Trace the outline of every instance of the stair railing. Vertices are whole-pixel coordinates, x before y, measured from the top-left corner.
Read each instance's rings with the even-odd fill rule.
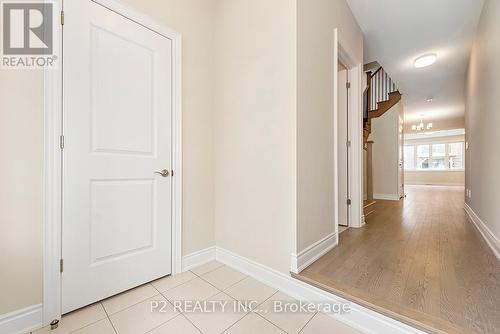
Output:
[[[368,96],[368,110],[372,111],[377,109],[377,104],[381,102],[389,100],[389,93],[396,92],[397,90],[396,84],[382,67],[380,67],[372,74],[371,72],[367,72],[367,80],[368,88],[367,92]]]

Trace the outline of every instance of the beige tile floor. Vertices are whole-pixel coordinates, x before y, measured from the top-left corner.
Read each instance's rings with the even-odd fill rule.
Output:
[[[273,300],[294,302],[292,298],[261,283],[256,280],[220,263],[213,261],[194,269],[178,275],[166,277],[125,292],[71,313],[63,317],[57,329],[51,330],[47,327],[37,330],[35,334],[47,333],[56,334],[72,333],[77,334],[163,334],[167,333],[184,334],[210,334],[214,333],[249,334],[285,333],[318,334],[326,333],[353,334],[359,332],[328,316],[318,313],[274,313],[272,307]],[[221,305],[209,303],[216,301],[232,302],[243,301],[256,301],[252,309],[215,308],[215,312],[204,313],[199,310],[192,312],[176,312],[173,303],[177,301],[205,301],[210,305]],[[151,302],[163,306],[162,312],[151,312]]]

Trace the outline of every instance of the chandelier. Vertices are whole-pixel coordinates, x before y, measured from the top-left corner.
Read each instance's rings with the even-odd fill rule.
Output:
[[[433,126],[433,123],[428,123],[424,124],[423,120],[421,119],[419,124],[413,124],[412,126],[412,130],[415,131],[431,130]]]

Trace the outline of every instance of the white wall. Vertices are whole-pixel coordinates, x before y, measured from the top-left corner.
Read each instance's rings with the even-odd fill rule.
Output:
[[[22,70],[0,70],[0,247],[0,314],[5,313],[42,302],[42,175],[43,133],[42,129],[43,115],[43,107],[42,72]]]
[[[336,144],[333,140],[333,111],[334,101],[333,96],[335,89],[333,80],[334,64],[334,29],[338,28],[340,41],[359,64],[363,63],[363,34],[345,0],[297,0],[297,74],[298,80],[297,87],[297,235],[296,252],[300,251],[335,231],[334,210],[334,190],[336,186],[333,175],[333,151]]]
[[[9,270],[0,270],[0,314],[40,303],[42,298],[42,193],[42,164],[43,96],[42,73],[33,71],[14,71],[0,70],[0,116],[0,154],[2,160],[0,174],[0,266]],[[127,3],[181,33],[183,40],[183,170],[184,177],[183,194],[183,255],[215,245],[214,204],[213,85],[214,80],[213,53],[213,43],[215,0],[123,0]]]
[[[372,162],[373,170],[373,186],[374,198],[387,199],[399,199],[399,151],[400,147],[399,134],[399,116],[401,108],[403,108],[403,103],[399,102],[380,117],[372,119],[372,131],[368,140],[374,141]]]
[[[288,272],[295,218],[296,131],[296,1],[284,0],[219,0],[216,19],[216,73],[214,80],[216,87],[215,102],[215,199],[216,241],[217,245],[283,272]]]
[[[498,205],[498,191],[500,187],[500,176],[499,172],[500,158],[498,151],[500,136],[499,126],[500,122],[500,115],[498,102],[500,82],[500,44],[498,36],[500,29],[500,1],[494,0],[486,0],[484,6],[471,56],[467,74],[466,91],[466,139],[469,144],[469,148],[466,152],[466,188],[471,189],[472,197],[466,201],[472,209],[487,226],[496,237],[500,240],[500,205]]]

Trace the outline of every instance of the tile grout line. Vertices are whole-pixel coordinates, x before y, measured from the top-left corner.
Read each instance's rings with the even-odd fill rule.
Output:
[[[261,315],[261,314],[253,312],[254,314],[258,316],[262,319],[269,323],[280,330],[285,333],[289,333],[277,325],[272,322],[268,319]]]
[[[176,285],[175,285],[164,291],[163,292],[166,292],[174,289],[178,287],[194,280],[199,277],[197,275],[193,273],[196,276],[192,278],[182,282]],[[150,284],[161,294],[162,294],[162,291],[161,291],[157,288],[156,287],[152,282],[154,282],[153,280]],[[169,277],[173,277],[175,276],[171,276]]]
[[[302,332],[309,323],[319,314],[317,310],[313,315],[302,327],[299,331],[298,334],[301,334]]]
[[[107,319],[107,317],[106,317],[99,319],[90,323],[86,325],[70,331],[69,330],[68,334],[75,333],[75,332],[88,327],[97,323],[105,319]],[[91,304],[86,307],[97,304],[101,304],[101,306],[104,310],[104,308],[100,302],[96,302],[96,303]],[[62,316],[60,320],[61,322],[62,320]],[[47,325],[46,327],[48,327]],[[43,328],[45,328],[44,326]]]
[[[112,316],[126,310],[143,302],[151,298],[153,298],[159,296],[159,295],[166,299],[169,303],[173,306],[169,299],[162,293],[164,293],[169,291],[193,280],[197,278],[192,279],[184,282],[169,289],[162,292],[158,289],[151,283],[155,281],[153,281],[144,284],[135,288],[130,289],[121,293],[125,293],[127,292],[135,289],[139,287],[147,285],[151,285],[157,292],[155,295],[148,297],[137,302],[125,308],[111,314],[111,316]],[[108,313],[100,300],[99,302],[102,306],[106,314],[108,314]],[[111,321],[109,314],[108,317]],[[106,299],[113,298],[111,297],[110,297]],[[101,318],[99,321],[102,320]]]
[[[203,275],[207,274],[216,270],[224,266],[226,266],[226,265],[216,261],[216,262],[220,264],[220,266],[217,266],[217,267],[210,270],[201,274],[198,274],[192,270],[196,268],[196,267],[192,269],[188,270],[189,271],[193,273],[195,275],[199,277],[201,277]],[[204,264],[210,263],[208,262]],[[201,266],[203,266],[202,264]]]
[[[252,309],[246,313],[243,317],[234,323],[221,333],[221,334],[225,333],[230,329],[249,315],[252,314],[254,314],[259,315],[253,311],[255,310],[253,309]],[[280,291],[275,291],[272,295],[267,298],[257,305],[256,308],[264,303]],[[236,299],[229,295],[232,298],[239,302],[240,301]],[[282,329],[278,327],[280,330]]]
[[[102,303],[101,301],[100,303],[101,305],[104,310],[104,311],[106,314],[107,318],[111,325],[115,333],[116,334],[118,334],[118,332],[115,327],[106,309]]]
[[[149,333],[158,328],[173,320],[178,317],[182,315],[182,313],[180,312],[176,314],[174,312],[174,316],[166,321],[151,329],[144,333],[145,334]],[[165,296],[151,283],[150,283],[157,292],[158,290],[158,294],[152,297],[149,298],[151,298],[155,297],[159,295],[162,296],[173,308],[173,305],[171,301]],[[187,281],[178,285],[179,286],[183,284],[189,282]],[[175,288],[174,286],[172,289]],[[144,301],[147,300],[146,298]]]
[[[281,330],[286,333],[288,333],[288,332],[262,315],[262,314],[255,312],[255,310],[251,311],[265,320]],[[301,328],[298,333],[300,334],[300,333],[311,320],[316,316],[317,312],[315,312],[307,322]],[[259,306],[260,306],[271,299],[274,296],[280,292],[281,291],[276,291],[274,294],[258,305]]]
[[[241,279],[227,287],[223,289],[221,289],[216,286],[210,282],[203,278],[203,276],[197,276],[201,279],[215,288],[219,290],[221,291],[219,292],[224,292],[230,288],[248,278],[250,277],[244,274],[242,273],[245,277]],[[206,274],[208,274],[207,272]]]
[[[180,313],[181,315],[182,316],[190,323],[201,333],[203,334],[204,332],[189,319],[184,313]]]
[[[159,294],[159,292],[154,295],[141,300],[118,311],[117,311],[110,315],[112,316],[122,312],[145,301],[151,298],[153,298],[159,295],[161,295],[164,297],[160,292]],[[104,306],[104,304],[102,304],[102,301],[99,301],[99,302],[102,306],[106,314],[108,314]],[[122,292],[123,293],[125,293],[129,291],[134,289],[135,288]],[[113,296],[108,298],[103,300],[103,301],[113,297]],[[154,286],[152,287],[157,291],[158,291]],[[152,286],[152,284],[150,283],[146,283],[148,284]],[[109,318],[111,317],[109,316],[108,316]]]
[[[233,323],[229,325],[226,329],[225,329],[220,333],[224,333],[244,318],[253,311],[251,310],[247,310],[249,311],[244,312],[244,314],[241,318],[237,320]],[[223,291],[219,292],[224,294],[227,296],[234,302],[240,303],[241,301],[239,300],[227,293],[226,293],[224,289]],[[240,282],[246,279],[248,276],[227,288],[226,290]]]
[[[162,326],[175,319],[180,316],[181,316],[181,313],[178,313],[168,320],[160,324],[159,325],[152,328],[144,333],[145,334],[149,333]]]
[[[186,316],[184,312],[179,312],[179,315],[183,316],[186,320],[194,326],[199,332],[203,334],[203,331],[197,326]],[[217,295],[223,292],[219,290],[219,289],[212,285],[218,292],[200,301],[203,301],[207,300],[212,297]],[[200,278],[201,280],[201,277],[195,274],[196,277],[193,279],[185,282],[171,289],[169,290],[171,290],[184,284],[192,281],[198,278]],[[171,305],[173,305],[171,300],[166,296],[165,297],[164,293],[170,291],[168,290],[160,293]],[[211,285],[210,283],[202,279],[203,281]],[[173,320],[172,318],[168,321]],[[229,296],[230,297],[232,298],[233,297]]]

